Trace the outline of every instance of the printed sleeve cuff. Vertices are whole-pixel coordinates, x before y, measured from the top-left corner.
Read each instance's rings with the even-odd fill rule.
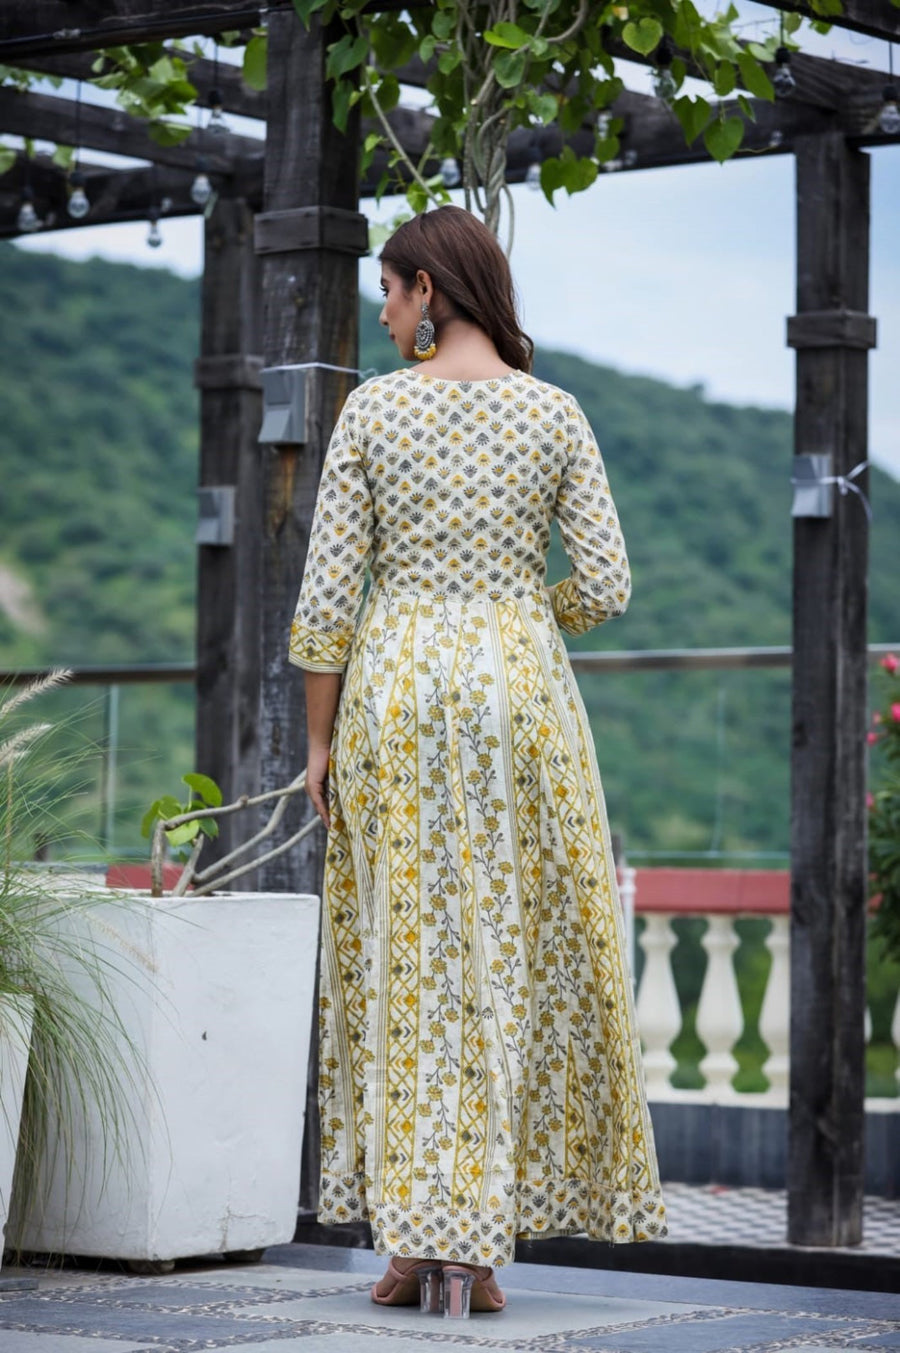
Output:
[[[583,634],[602,623],[608,618],[607,614],[599,608],[592,610],[587,609],[582,601],[573,578],[569,577],[549,588],[552,608],[557,623],[562,630],[574,636]]]
[[[352,637],[344,631],[325,631],[309,628],[296,616],[292,624],[288,658],[291,664],[310,671],[343,672],[348,660]]]

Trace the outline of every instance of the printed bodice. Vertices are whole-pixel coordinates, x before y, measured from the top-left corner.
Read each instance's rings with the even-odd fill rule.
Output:
[[[354,630],[367,565],[375,586],[497,601],[543,590],[551,519],[558,516],[563,542],[574,567],[571,577],[550,591],[558,622],[576,633],[624,609],[629,591],[628,566],[617,517],[593,434],[576,402],[562,390],[520,372],[492,380],[456,382],[400,371],[365,382],[348,399],[332,438],[322,476],[303,583],[292,633],[291,659],[303,666],[340,670],[345,663]]]

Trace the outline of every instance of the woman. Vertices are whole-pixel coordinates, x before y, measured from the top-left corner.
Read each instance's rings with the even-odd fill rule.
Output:
[[[558,629],[578,634],[624,611],[631,587],[627,559],[596,440],[572,396],[529,375],[533,345],[519,327],[508,263],[494,237],[473,215],[448,205],[402,225],[383,250],[381,317],[402,357],[420,364],[363,382],[346,402],[327,453],[291,641],[291,660],[305,669],[309,731],[308,792],[328,831],[323,930],[320,1089],[322,1172],[319,1218],[325,1223],[371,1220],[377,1252],[392,1256],[372,1299],[391,1304],[436,1304],[442,1282],[447,1312],[464,1315],[470,1288],[472,1309],[500,1309],[504,1299],[490,1271],[513,1258],[515,1239],[575,1232],[617,1243],[660,1238],[667,1230],[644,1090],[603,796],[590,729]],[[545,586],[545,559],[554,515],[572,566],[565,581]],[[367,564],[373,584],[359,614]]]

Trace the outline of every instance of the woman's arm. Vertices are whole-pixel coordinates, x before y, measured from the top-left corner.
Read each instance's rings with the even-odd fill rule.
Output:
[[[328,801],[328,770],[331,745],[342,683],[342,673],[306,670],[304,675],[308,736],[308,749],[306,789],[316,811],[326,827],[331,829]]]

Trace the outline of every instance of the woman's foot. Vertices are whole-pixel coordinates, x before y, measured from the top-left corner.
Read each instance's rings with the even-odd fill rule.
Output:
[[[431,1275],[440,1276],[440,1265],[437,1261],[411,1258],[392,1258],[389,1261],[386,1272],[371,1289],[371,1298],[376,1304],[396,1306],[404,1305],[419,1306],[422,1299],[421,1293],[422,1281]]]

